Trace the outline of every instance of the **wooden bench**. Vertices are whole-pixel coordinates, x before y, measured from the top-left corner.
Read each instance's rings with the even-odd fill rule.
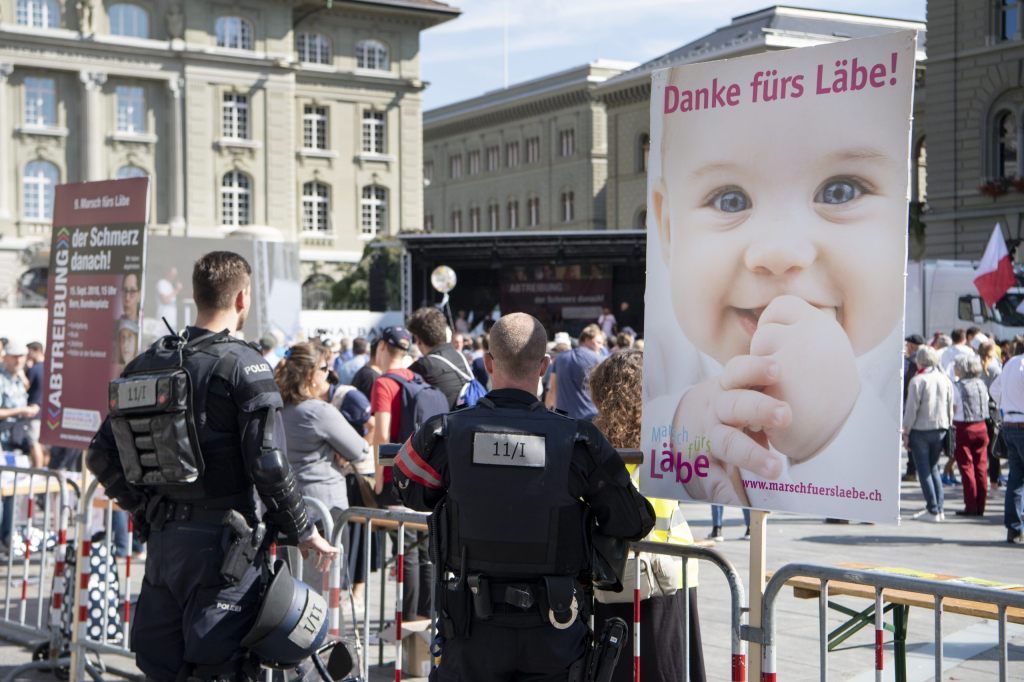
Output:
[[[906,637],[910,606],[935,610],[935,598],[931,595],[896,589],[886,589],[882,591],[883,614],[892,611],[894,624],[882,626],[893,634],[896,681],[906,681]],[[834,580],[828,582],[828,596],[847,596],[869,600],[870,606],[859,611],[828,599],[828,608],[847,616],[847,620],[828,634],[828,650],[832,651],[864,627],[873,626],[875,621],[875,587]],[[836,567],[885,573],[939,581],[960,582],[993,588],[1024,592],[1024,585],[1000,583],[986,580],[859,563],[839,563]],[[999,616],[998,607],[992,604],[945,597],[942,601],[942,612],[996,620]],[[807,577],[795,577],[785,583],[793,588],[794,597],[801,599],[819,599],[821,590],[820,579]],[[1008,608],[1006,612],[1008,623],[1024,624],[1024,609]]]

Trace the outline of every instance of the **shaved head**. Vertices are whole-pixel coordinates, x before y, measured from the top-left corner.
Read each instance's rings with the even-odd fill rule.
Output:
[[[513,378],[520,379],[536,378],[539,367],[546,354],[547,334],[541,323],[534,317],[525,313],[511,313],[500,318],[491,329],[489,337],[489,347],[495,368]]]

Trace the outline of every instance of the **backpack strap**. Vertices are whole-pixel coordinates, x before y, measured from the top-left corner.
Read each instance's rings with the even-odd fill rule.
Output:
[[[387,372],[381,376],[391,379],[395,381],[402,387],[406,386],[410,381],[406,379],[395,373]]]
[[[440,360],[457,373],[464,382],[468,382],[472,381],[473,377],[460,369],[453,363],[446,358],[439,354],[426,356],[431,358]],[[463,356],[463,360],[465,363],[465,359]]]

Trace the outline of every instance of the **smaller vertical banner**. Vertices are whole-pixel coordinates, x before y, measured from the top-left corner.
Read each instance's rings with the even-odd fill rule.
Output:
[[[149,189],[149,177],[119,180],[60,185],[56,188],[48,286],[47,364],[44,391],[42,442],[56,446],[85,448],[106,415],[107,385],[138,352]]]

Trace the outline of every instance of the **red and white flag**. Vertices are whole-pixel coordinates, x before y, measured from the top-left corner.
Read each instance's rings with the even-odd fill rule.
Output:
[[[997,223],[989,240],[986,249],[979,265],[975,272],[974,283],[987,306],[991,307],[1005,295],[1008,290],[1016,284],[1016,279],[1008,250],[999,224]]]

